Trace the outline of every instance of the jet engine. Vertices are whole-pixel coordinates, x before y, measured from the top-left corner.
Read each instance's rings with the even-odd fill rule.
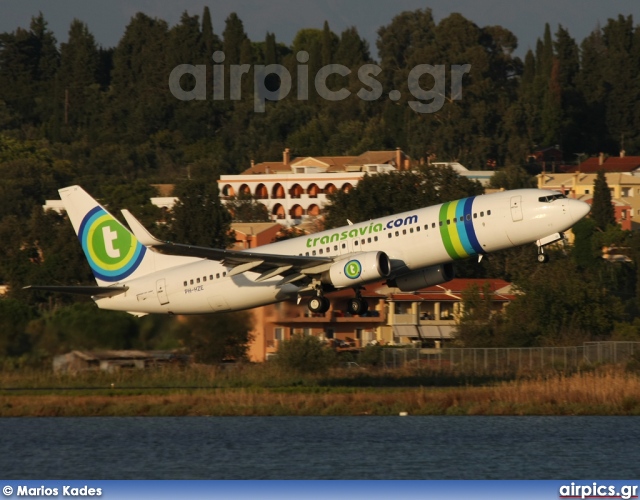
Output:
[[[334,263],[329,269],[322,274],[321,280],[324,285],[331,285],[336,288],[342,288],[377,281],[388,277],[391,270],[391,265],[390,260],[386,253],[379,251],[371,251],[356,255],[349,259],[345,259]]]
[[[399,276],[390,282],[389,284],[396,287],[405,292],[415,291],[424,288],[441,284],[453,279],[455,275],[454,269],[452,263],[442,264],[443,265],[432,266]]]

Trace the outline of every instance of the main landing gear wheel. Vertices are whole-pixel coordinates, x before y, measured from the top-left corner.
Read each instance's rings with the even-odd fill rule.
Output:
[[[330,308],[330,303],[328,299],[322,296],[314,296],[309,300],[308,305],[308,309],[313,313],[317,313],[322,314],[326,312]]]
[[[361,315],[365,314],[368,310],[368,305],[367,301],[361,298],[356,297],[351,299],[347,302],[347,312],[353,315]]]

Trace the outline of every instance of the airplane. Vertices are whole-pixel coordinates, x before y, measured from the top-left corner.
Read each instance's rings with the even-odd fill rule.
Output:
[[[365,314],[369,306],[360,293],[364,285],[385,280],[388,285],[404,291],[413,291],[447,282],[454,278],[453,261],[470,257],[481,259],[485,254],[534,242],[538,248],[538,261],[545,262],[549,259],[543,248],[564,238],[563,233],[588,214],[590,205],[555,191],[532,189],[522,189],[475,196],[354,224],[349,221],[349,225],[241,251],[185,245],[157,239],[127,210],[121,210],[130,231],[78,185],[59,189],[61,198],[96,280],[96,286],[62,286],[30,285],[30,289],[86,294],[102,309],[125,311],[137,316],[153,313],[176,314],[199,314],[243,310],[287,300],[308,299],[307,306],[312,313],[324,313],[330,308],[330,301],[325,295],[335,290],[352,288],[355,296],[347,302],[347,312],[353,315]]]

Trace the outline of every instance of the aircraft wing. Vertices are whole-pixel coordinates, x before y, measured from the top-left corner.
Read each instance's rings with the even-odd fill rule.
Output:
[[[287,255],[282,255],[254,252],[238,251],[212,248],[181,244],[160,240],[150,234],[147,230],[126,208],[122,213],[135,236],[141,244],[165,254],[196,257],[218,261],[225,265],[234,268],[229,272],[230,277],[250,270],[262,273],[256,281],[262,281],[278,275],[285,277],[284,282],[296,281],[306,277],[324,272],[333,264],[334,260],[330,257]]]

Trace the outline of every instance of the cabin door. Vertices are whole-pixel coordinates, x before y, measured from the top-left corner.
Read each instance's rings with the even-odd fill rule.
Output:
[[[511,199],[511,211],[512,219],[514,222],[523,220],[523,216],[521,204],[522,201],[521,196],[512,196]]]
[[[159,279],[156,283],[156,289],[157,295],[160,305],[164,305],[169,303],[168,295],[166,289],[166,283],[165,279]]]

